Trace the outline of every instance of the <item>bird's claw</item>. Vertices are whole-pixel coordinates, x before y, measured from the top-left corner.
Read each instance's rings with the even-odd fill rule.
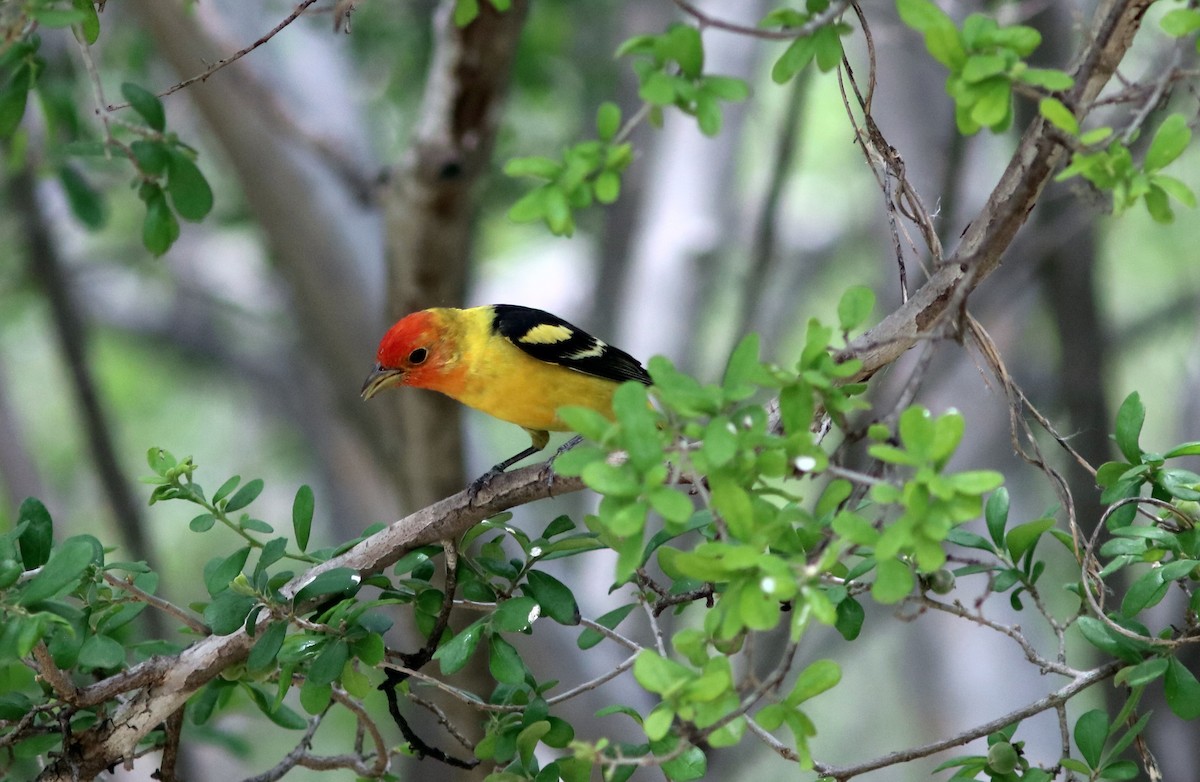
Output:
[[[498,465],[493,467],[470,483],[467,489],[467,505],[474,505],[478,495],[481,490],[490,483],[492,479],[503,472],[503,469]]]
[[[564,453],[570,450],[582,442],[583,438],[581,435],[576,435],[567,441],[562,445],[547,459],[542,463],[542,476],[548,492],[553,488],[553,482],[556,474],[553,468],[554,462]]]

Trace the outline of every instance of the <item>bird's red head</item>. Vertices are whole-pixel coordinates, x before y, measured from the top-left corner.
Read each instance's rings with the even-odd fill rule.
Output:
[[[423,310],[406,316],[393,325],[381,340],[377,353],[377,363],[361,389],[363,398],[368,399],[383,388],[393,385],[402,385],[442,390],[447,380],[447,362],[453,360],[454,356],[445,319],[435,310]]]

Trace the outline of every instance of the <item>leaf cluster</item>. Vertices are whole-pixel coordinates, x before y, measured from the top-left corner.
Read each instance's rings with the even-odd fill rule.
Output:
[[[1071,87],[1074,81],[1063,71],[1029,67],[1025,61],[1041,43],[1041,34],[1033,28],[1022,25],[1001,26],[991,17],[976,13],[969,15],[959,27],[951,17],[930,0],[897,0],[897,8],[904,23],[923,34],[929,53],[950,71],[946,84],[946,91],[954,101],[956,122],[960,134],[971,135],[986,127],[995,132],[1002,132],[1011,126],[1013,118],[1013,93],[1018,86],[1047,91],[1061,91]]]

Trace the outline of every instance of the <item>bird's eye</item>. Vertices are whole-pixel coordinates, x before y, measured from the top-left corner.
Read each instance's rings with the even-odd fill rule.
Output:
[[[408,360],[410,364],[421,364],[427,359],[428,351],[424,347],[413,350],[409,355]]]

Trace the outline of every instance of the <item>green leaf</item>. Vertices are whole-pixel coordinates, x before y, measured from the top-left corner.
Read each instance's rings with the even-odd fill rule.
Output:
[[[814,662],[805,668],[799,675],[791,691],[785,700],[788,705],[795,706],[833,687],[839,683],[841,678],[841,670],[839,665],[832,660],[822,659]]]
[[[961,78],[968,83],[976,83],[997,75],[1006,73],[1008,69],[1008,59],[998,54],[976,54],[969,56],[961,72]]]
[[[1004,540],[1004,532],[1007,522],[1009,507],[1009,495],[1006,487],[1000,487],[993,492],[986,503],[984,511],[985,519],[988,530],[993,542],[998,546],[1002,545]]]
[[[257,498],[263,489],[265,483],[260,479],[253,479],[241,487],[226,503],[224,509],[227,513],[239,510],[247,506]]]
[[[534,752],[538,743],[552,728],[548,720],[537,720],[529,724],[521,730],[516,739],[516,746],[522,762],[528,767],[534,759]]]
[[[1143,574],[1131,584],[1122,600],[1121,613],[1129,617],[1135,616],[1138,612],[1158,604],[1162,600],[1170,586],[1170,582],[1164,581],[1162,569],[1152,569]]]
[[[596,623],[611,630],[616,628],[635,608],[637,604],[631,603],[608,612],[596,619]],[[577,646],[582,650],[589,649],[604,640],[605,636],[598,631],[588,628],[581,633],[577,641]]]
[[[338,638],[329,640],[310,666],[307,679],[315,684],[330,684],[341,676],[344,667],[349,658],[349,646],[345,640]]]
[[[692,516],[695,509],[692,500],[686,495],[668,486],[658,486],[651,490],[647,496],[652,509],[673,525],[685,524]]]
[[[621,112],[619,106],[612,102],[607,101],[600,104],[597,113],[596,124],[598,137],[603,141],[611,141],[619,131],[621,120]]]
[[[783,84],[789,81],[812,61],[816,52],[815,42],[813,36],[797,37],[774,64],[771,73],[772,80],[778,84]]]
[[[952,18],[929,0],[897,0],[896,6],[900,16],[906,25],[924,34],[926,47],[932,56],[952,71],[959,71],[967,58],[961,35]]]
[[[1161,20],[1161,27],[1167,34],[1176,37],[1182,37],[1188,35],[1200,29],[1200,11],[1192,8],[1176,8],[1166,13]]]
[[[264,631],[260,633],[247,659],[247,669],[253,673],[263,672],[274,668],[277,663],[277,656],[285,639],[288,626],[286,621],[280,620],[270,623]]]
[[[315,501],[314,493],[310,486],[304,484],[299,487],[295,496],[292,510],[293,528],[296,539],[297,545],[301,551],[306,551],[309,542],[312,522],[314,513]]]
[[[934,445],[936,434],[934,421],[929,411],[921,406],[912,406],[902,412],[898,422],[898,432],[902,443],[907,449],[917,455],[926,456]]]
[[[526,674],[525,666],[516,649],[499,635],[491,635],[489,643],[489,671],[497,681],[504,684],[517,685],[524,683]]]
[[[1139,644],[1135,641],[1119,635],[1107,627],[1104,623],[1092,616],[1081,616],[1076,624],[1082,634],[1091,644],[1099,649],[1124,661],[1134,664],[1141,662],[1142,657]]]
[[[877,602],[887,605],[897,603],[912,592],[915,583],[911,569],[905,564],[895,559],[885,559],[877,562],[876,567],[876,577],[871,589],[872,595]]]
[[[1200,683],[1187,667],[1182,664],[1176,657],[1170,657],[1164,683],[1164,691],[1169,706],[1176,715],[1185,720],[1193,720],[1200,717]]]
[[[1067,74],[1061,71],[1053,69],[1027,68],[1019,74],[1019,80],[1030,85],[1053,91],[1059,91],[1066,90],[1073,86],[1074,80]]]
[[[332,685],[328,683],[318,683],[309,678],[304,681],[300,688],[300,704],[306,713],[314,715],[322,714],[329,706],[332,700]]]
[[[1156,173],[1150,179],[1152,185],[1189,208],[1195,208],[1197,204],[1196,196],[1190,187],[1180,180],[1164,174]]]
[[[479,15],[479,9],[478,0],[456,0],[453,16],[454,24],[458,27],[464,27],[472,22]]]
[[[865,286],[856,285],[849,288],[844,292],[838,304],[837,310],[840,328],[845,332],[851,331],[863,325],[871,313],[875,305],[876,298],[873,290]]]
[[[1147,150],[1144,162],[1144,168],[1147,173],[1152,173],[1168,165],[1180,156],[1190,143],[1192,134],[1185,117],[1181,114],[1175,113],[1167,117],[1159,127]]]
[[[1169,663],[1168,658],[1153,657],[1139,664],[1122,669],[1113,680],[1115,684],[1125,684],[1130,687],[1138,687],[1146,685],[1163,676],[1168,669]]]
[[[710,476],[711,496],[712,507],[722,516],[734,537],[740,540],[748,540],[753,536],[754,516],[752,500],[744,488],[734,481],[719,473]]]
[[[1005,544],[1014,563],[1018,562],[1025,553],[1033,548],[1041,535],[1055,525],[1055,518],[1043,518],[1020,525],[1009,531],[1005,537]]]
[[[53,548],[53,525],[51,517],[44,504],[38,499],[31,497],[24,500],[18,510],[17,527],[25,525],[17,541],[24,569],[29,570],[39,567],[46,563],[50,556]]]
[[[671,782],[690,782],[704,778],[707,772],[707,758],[704,752],[699,747],[690,746],[681,754],[661,764],[663,772]]]
[[[621,179],[618,173],[610,169],[598,174],[593,184],[596,200],[603,204],[611,204],[618,200],[621,186]]]
[[[255,598],[229,590],[225,590],[216,595],[204,611],[205,621],[216,635],[228,635],[240,629],[243,625],[249,613],[258,602]]]
[[[121,85],[122,94],[132,107],[146,122],[154,130],[161,132],[165,130],[165,112],[161,102],[155,95],[137,84],[127,82]]]
[[[694,79],[700,76],[703,70],[704,58],[704,50],[699,30],[689,25],[675,24],[668,31],[665,36],[666,54],[678,63],[681,71],[685,76]]]
[[[738,78],[722,76],[706,76],[704,80],[705,89],[713,96],[727,102],[739,102],[748,98],[750,93],[749,87],[745,81]]]
[[[89,637],[85,640],[80,648],[77,663],[82,668],[96,668],[109,669],[119,667],[125,660],[125,647],[120,643],[109,636],[96,634]]]
[[[1114,133],[1111,127],[1098,127],[1084,133],[1080,137],[1080,142],[1086,146],[1091,146],[1099,143],[1109,138]]]
[[[1004,77],[993,77],[974,86],[976,99],[970,113],[971,119],[983,126],[996,130],[1001,130],[1006,127],[1011,115],[1012,106],[1011,83]]]
[[[643,649],[639,654],[634,665],[634,677],[645,690],[663,695],[668,695],[679,689],[693,678],[693,673],[687,668],[648,649]]]
[[[493,628],[501,632],[520,632],[526,630],[540,614],[541,609],[534,597],[525,596],[513,598],[502,602],[491,616],[491,623]]]
[[[551,180],[556,179],[563,170],[562,162],[546,157],[540,156],[531,156],[508,160],[503,169],[504,173],[511,177],[530,177]]]
[[[176,148],[170,148],[167,175],[167,191],[170,195],[173,205],[180,216],[191,221],[201,221],[213,208],[213,193],[205,177],[189,156]]]
[[[859,636],[865,617],[865,611],[860,603],[854,597],[847,597],[837,604],[835,627],[845,640],[852,641]]]
[[[4,88],[0,90],[0,139],[11,138],[16,131],[22,120],[26,109],[28,96],[32,81],[30,67],[22,65],[18,67],[14,76]]]
[[[878,542],[880,534],[873,524],[865,518],[849,511],[841,511],[833,518],[832,525],[833,531],[847,540],[858,545],[873,546]]]
[[[1115,437],[1118,447],[1128,462],[1135,464],[1140,463],[1142,452],[1139,443],[1140,434],[1145,416],[1145,408],[1140,399],[1139,394],[1135,391],[1127,396],[1117,412]]]
[[[314,598],[326,595],[334,595],[357,590],[363,580],[355,569],[347,567],[336,567],[320,573],[296,592],[293,599],[296,604],[303,604]]]
[[[541,607],[543,613],[561,624],[571,626],[580,624],[579,608],[570,589],[556,578],[540,571],[531,571],[527,573],[527,590]]]
[[[83,21],[84,15],[76,9],[63,9],[34,4],[29,7],[30,16],[43,26],[50,28],[63,28]]]
[[[920,32],[926,32],[932,29],[949,25],[953,26],[954,22],[950,17],[930,0],[897,0],[896,5],[901,20],[910,27]]]
[[[1109,726],[1106,712],[1100,709],[1096,709],[1087,712],[1080,717],[1076,723],[1074,730],[1074,738],[1081,755],[1090,768],[1096,769],[1099,764],[1103,747],[1109,735]]]
[[[834,24],[819,27],[813,34],[813,39],[815,59],[819,70],[823,73],[827,73],[835,69],[841,61],[843,55],[843,51],[838,27]]]
[[[82,14],[82,18],[79,22],[84,43],[90,46],[98,40],[100,29],[99,18],[92,0],[72,0],[72,5],[75,10]]]
[[[21,606],[28,606],[59,595],[77,586],[86,569],[92,564],[95,558],[96,549],[90,537],[78,536],[68,540],[53,550],[45,564],[41,566],[41,570],[26,583],[21,590],[18,602]]]
[[[239,549],[209,567],[205,568],[204,578],[206,588],[210,595],[215,596],[227,589],[231,582],[242,572],[250,552],[250,547],[246,546]]]
[[[1077,136],[1080,130],[1078,122],[1073,113],[1059,99],[1047,97],[1042,99],[1039,103],[1039,111],[1044,118],[1060,130],[1072,136]]]
[[[1144,202],[1148,212],[1154,221],[1161,224],[1171,224],[1174,220],[1175,216],[1166,192],[1157,186],[1151,185],[1144,195]]]
[[[676,99],[676,82],[675,78],[662,71],[653,71],[644,78],[639,89],[639,97],[644,101],[653,105],[665,106],[673,104]]]
[[[654,741],[662,740],[668,733],[675,716],[674,710],[667,703],[660,703],[645,719],[643,728],[648,738]]]
[[[728,398],[738,401],[746,398],[755,391],[754,383],[761,373],[759,360],[760,342],[758,334],[752,332],[743,337],[730,355],[722,381],[722,386]]]
[[[148,184],[143,186],[142,198],[146,205],[146,213],[143,223],[142,243],[155,257],[165,253],[179,236],[180,230],[178,222],[167,203],[165,195],[157,185]]]
[[[433,657],[439,660],[441,671],[444,675],[450,675],[462,669],[466,664],[477,647],[482,633],[484,620],[481,619],[470,625],[436,650]]]
[[[73,213],[85,226],[93,230],[99,229],[104,225],[106,218],[105,206],[102,195],[96,191],[74,166],[66,165],[59,168],[59,178]]]

